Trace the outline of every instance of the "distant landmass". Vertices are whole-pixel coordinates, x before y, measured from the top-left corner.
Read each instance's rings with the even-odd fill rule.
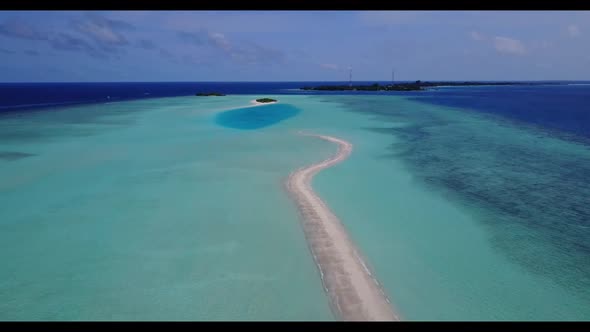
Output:
[[[256,99],[256,102],[263,103],[267,103],[276,102],[277,100],[269,98],[259,98],[261,99]]]
[[[411,83],[403,83],[380,85],[378,82],[371,85],[326,85],[311,87],[313,86],[306,86],[299,89],[304,90],[336,91],[343,91],[347,90],[356,91],[416,91],[425,90],[430,87],[447,86],[460,86],[503,85],[532,85],[549,84],[547,83],[523,82],[467,82],[469,81],[461,82],[423,82],[419,80]]]

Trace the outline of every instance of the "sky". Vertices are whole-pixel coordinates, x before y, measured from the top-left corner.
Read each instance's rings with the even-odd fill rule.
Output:
[[[0,16],[0,82],[67,82],[148,81],[346,81],[351,68],[354,81],[388,81],[395,69],[395,80],[590,80],[590,11],[303,11],[13,11],[1,11]]]

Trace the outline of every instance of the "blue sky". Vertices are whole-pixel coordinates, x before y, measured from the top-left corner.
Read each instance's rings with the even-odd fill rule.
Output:
[[[219,11],[107,11],[80,12],[72,11],[2,11],[0,15],[0,82],[112,81],[274,81],[347,80],[349,66],[353,71],[353,80],[390,80],[393,67],[399,80],[590,80],[590,11],[542,11],[531,12],[517,11]]]

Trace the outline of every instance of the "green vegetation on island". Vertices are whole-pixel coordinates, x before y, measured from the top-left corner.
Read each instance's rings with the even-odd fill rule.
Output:
[[[224,96],[226,95],[221,93],[215,92],[209,92],[207,93],[197,93],[196,96]]]
[[[277,102],[277,100],[269,98],[262,98],[260,99],[256,99],[256,102],[263,103]]]
[[[465,86],[498,85],[529,85],[548,84],[546,83],[520,82],[467,82],[469,81],[461,82],[423,82],[419,80],[411,83],[403,83],[380,85],[378,82],[371,85],[326,85],[311,87],[312,86],[301,87],[302,90],[336,91],[348,91],[346,90],[355,91],[420,91],[425,90],[430,87],[447,86]]]

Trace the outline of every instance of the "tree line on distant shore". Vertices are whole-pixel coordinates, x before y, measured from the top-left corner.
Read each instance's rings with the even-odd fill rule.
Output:
[[[468,86],[491,85],[529,85],[548,84],[546,83],[520,82],[471,82],[467,81],[461,82],[423,82],[419,80],[409,83],[401,83],[380,85],[378,82],[371,85],[333,85],[311,86],[307,86],[300,88],[303,90],[344,91],[346,90],[363,91],[419,91],[429,87],[446,86]]]

